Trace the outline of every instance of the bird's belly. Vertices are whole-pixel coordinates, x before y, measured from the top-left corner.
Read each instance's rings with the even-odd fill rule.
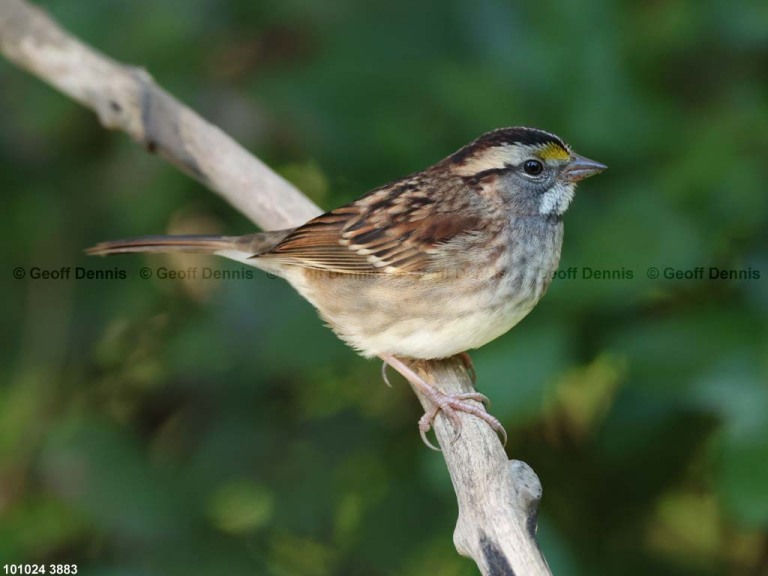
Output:
[[[507,332],[530,312],[547,289],[559,259],[562,228],[558,226],[539,234],[523,234],[527,241],[515,240],[515,258],[510,257],[501,269],[479,264],[455,271],[456,277],[436,276],[325,274],[319,271],[291,270],[284,276],[298,291],[314,305],[338,336],[366,357],[385,355],[423,359],[445,358],[464,351],[480,347]],[[541,239],[532,243],[530,236]]]
[[[452,282],[428,284],[422,281],[406,279],[374,281],[369,277],[359,281],[352,277],[337,276],[326,281],[322,290],[298,278],[288,279],[314,305],[338,336],[367,357],[383,355],[425,359],[445,358],[483,345],[505,333],[529,313],[543,293],[547,283],[540,273],[532,277],[503,279],[494,283],[480,277],[475,284],[464,285],[462,291]],[[413,282],[423,282],[418,289],[414,289]]]
[[[533,307],[533,303],[522,303],[510,301],[507,305],[492,309],[484,309],[458,316],[450,315],[414,316],[402,319],[378,332],[364,334],[359,343],[359,347],[372,351],[374,355],[389,354],[401,357],[422,358],[432,359],[449,357],[464,351],[477,348],[495,339],[508,331],[527,315]],[[357,347],[355,335],[346,334],[351,344]]]

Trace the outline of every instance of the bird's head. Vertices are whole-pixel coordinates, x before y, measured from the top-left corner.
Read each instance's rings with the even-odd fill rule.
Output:
[[[448,158],[454,174],[481,183],[493,183],[493,188],[503,194],[514,212],[523,215],[540,215],[559,219],[569,206],[574,194],[576,182],[601,172],[608,167],[577,154],[556,135],[536,128],[515,127],[498,129],[483,135]]]

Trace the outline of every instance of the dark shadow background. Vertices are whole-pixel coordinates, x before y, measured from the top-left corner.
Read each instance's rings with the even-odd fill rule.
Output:
[[[556,575],[758,576],[768,574],[768,10],[765,0],[613,2],[466,0],[421,1],[299,0],[58,0],[43,3],[69,30],[115,59],[145,66],[163,86],[228,132],[324,207],[335,207],[390,179],[421,169],[491,128],[522,124],[554,130],[582,153],[610,165],[609,172],[583,183],[567,216],[562,271],[538,309],[509,334],[473,354],[481,388],[511,435],[507,453],[532,465],[545,486],[538,531],[543,549]],[[81,249],[103,239],[164,232],[249,232],[254,227],[210,192],[120,135],[103,130],[92,114],[4,61],[0,63],[1,304],[0,369],[0,563],[75,562],[84,575],[266,574],[274,576],[476,574],[474,566],[452,549],[455,500],[442,459],[421,445],[415,424],[421,412],[407,385],[383,386],[378,363],[361,360],[324,328],[312,309],[285,284],[256,272],[253,281],[140,279],[140,267],[186,269],[191,266],[241,270],[240,265],[212,259],[145,257],[87,259]],[[68,267],[125,270],[127,280],[33,280],[30,270]],[[752,279],[710,280],[710,267],[743,272]],[[584,279],[584,269],[618,271],[619,279]],[[699,268],[703,279],[664,278]]]

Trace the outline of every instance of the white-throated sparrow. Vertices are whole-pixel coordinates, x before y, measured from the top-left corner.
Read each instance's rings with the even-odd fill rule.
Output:
[[[446,395],[414,372],[403,359],[440,359],[475,349],[505,333],[530,312],[546,290],[558,265],[563,235],[562,216],[572,199],[577,181],[603,171],[607,166],[575,154],[558,136],[535,128],[515,127],[491,131],[431,167],[371,191],[355,201],[320,216],[295,229],[258,233],[237,237],[207,236],[152,236],[100,243],[86,252],[97,255],[139,252],[210,252],[232,258],[285,278],[300,294],[312,303],[338,336],[366,357],[379,356],[431,399],[434,406],[418,423],[423,437],[440,410],[458,427],[457,410],[474,414],[504,432],[497,420],[469,400],[487,401],[481,394]]]

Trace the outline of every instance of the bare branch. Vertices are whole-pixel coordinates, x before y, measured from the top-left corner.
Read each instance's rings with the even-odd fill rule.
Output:
[[[542,493],[542,487],[534,471],[522,461],[509,460],[495,432],[485,422],[461,412],[462,427],[460,436],[454,440],[455,432],[447,418],[438,418],[435,423],[435,431],[450,473],[459,506],[459,515],[454,533],[454,543],[459,553],[474,560],[484,575],[503,576],[545,576],[551,573],[535,539],[538,506]],[[439,383],[441,390],[449,394],[475,391],[462,363],[458,358],[440,361],[417,362],[414,367],[428,379]],[[426,410],[430,402],[417,391],[420,401]]]
[[[118,63],[79,41],[61,28],[42,10],[21,0],[1,0],[0,5],[0,48],[7,58],[36,75],[95,112],[105,127],[124,131],[152,152],[156,152],[219,194],[265,230],[298,226],[322,211],[293,186],[274,172],[216,127],[207,122],[158,86],[144,69]]]
[[[104,127],[125,131],[152,152],[156,152],[216,192],[262,228],[276,229],[299,225],[320,213],[320,209],[296,189],[216,127],[205,121],[158,86],[143,69],[125,65],[110,59],[84,44],[62,29],[42,10],[22,0],[0,0],[0,49],[6,57],[96,112]],[[496,435],[484,422],[462,413],[462,434],[454,441],[454,431],[444,417],[436,419],[435,428],[456,492],[460,512],[453,540],[460,554],[473,558],[484,575],[542,576],[550,572],[535,540],[536,516],[542,488],[534,472],[523,462],[509,461]],[[473,391],[473,386],[460,362],[450,360],[417,363],[413,366],[447,393]]]

